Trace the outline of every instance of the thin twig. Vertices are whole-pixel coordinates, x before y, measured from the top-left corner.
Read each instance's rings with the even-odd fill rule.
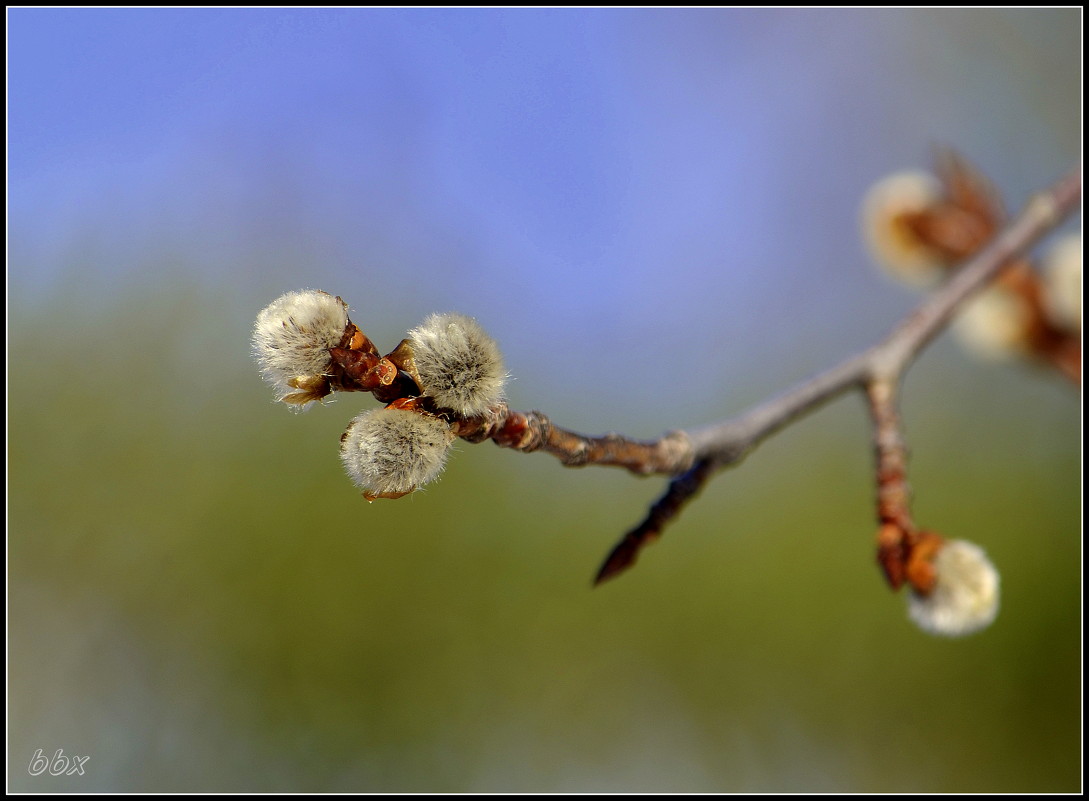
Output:
[[[577,467],[589,465],[621,466],[639,475],[658,474],[674,475],[687,469],[694,463],[688,437],[681,432],[671,432],[655,440],[633,440],[614,433],[598,437],[585,436],[554,425],[548,417],[538,411],[520,412],[509,409],[505,404],[498,404],[489,414],[475,418],[461,418],[454,421],[456,435],[474,443],[490,438],[499,446],[525,452],[542,451],[552,454],[566,466]]]
[[[656,473],[677,476],[641,525],[630,531],[612,551],[598,575],[596,584],[632,566],[641,548],[658,538],[664,525],[691,499],[714,471],[738,463],[764,439],[850,389],[886,388],[882,413],[895,409],[897,388],[903,374],[932,339],[943,330],[958,309],[1014,259],[1061,223],[1078,205],[1081,194],[1081,170],[1077,167],[1049,190],[1033,198],[1024,210],[995,240],[908,315],[881,342],[734,418],[693,430],[671,432],[658,440],[638,441],[614,434],[591,438],[556,427],[540,412],[520,413],[501,407],[492,416],[459,423],[458,435],[474,441],[490,438],[500,445],[524,451],[543,450],[557,456],[565,465],[580,466],[594,464],[622,466],[640,475]],[[909,516],[901,530],[908,539],[886,542],[887,549],[898,549],[906,564],[914,532]],[[891,557],[882,562],[891,583],[897,586],[903,579]],[[897,438],[899,455],[904,453],[895,416],[884,428],[884,436]],[[905,492],[899,513],[906,514],[906,481],[901,463],[900,488]],[[875,417],[879,439],[879,470],[882,423]]]
[[[877,515],[879,526],[877,560],[893,590],[899,589],[905,579],[905,567],[909,559],[916,532],[910,509],[910,489],[907,479],[907,450],[902,434],[897,407],[898,387],[889,380],[874,380],[866,387],[874,435],[877,493]]]
[[[1007,263],[1051,231],[1076,208],[1080,198],[1081,182],[1080,169],[1075,169],[1048,191],[1032,199],[1022,213],[993,242],[901,321],[881,343],[802,383],[790,391],[758,406],[736,418],[687,432],[696,458],[714,457],[722,467],[734,463],[772,433],[847,390],[877,379],[897,381],[927,344],[942,330],[960,306],[999,272]]]
[[[1011,261],[1060,224],[1078,205],[1081,195],[1081,170],[1077,167],[1049,190],[1032,198],[1022,213],[987,247],[902,321],[878,348],[873,360],[872,376],[897,376],[904,372],[917,355],[946,325],[959,307],[972,295],[991,280]]]
[[[633,565],[642,549],[659,538],[664,527],[679,514],[684,505],[696,495],[713,473],[715,466],[713,460],[705,459],[697,463],[685,473],[672,479],[666,493],[654,503],[645,519],[621,539],[608,555],[595,577],[595,586],[625,571]]]

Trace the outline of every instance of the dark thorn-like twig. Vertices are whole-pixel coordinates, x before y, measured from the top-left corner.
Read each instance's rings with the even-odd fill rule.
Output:
[[[627,533],[611,551],[595,576],[594,587],[632,567],[643,547],[658,540],[665,525],[677,516],[685,504],[695,496],[714,472],[714,460],[706,459],[696,463],[691,469],[671,481],[666,492],[651,508],[647,516],[638,526]]]

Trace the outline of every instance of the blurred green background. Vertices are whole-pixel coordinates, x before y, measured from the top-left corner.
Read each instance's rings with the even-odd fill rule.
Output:
[[[9,273],[9,789],[20,791],[1078,791],[1081,774],[1081,392],[1031,367],[979,363],[943,336],[909,373],[903,407],[919,523],[985,546],[1003,574],[1003,610],[990,630],[963,640],[935,640],[914,628],[874,567],[871,447],[863,403],[847,396],[768,442],[739,468],[717,478],[627,576],[591,592],[590,579],[605,553],[662,489],[662,482],[604,469],[566,470],[549,458],[460,443],[441,481],[402,501],[365,504],[341,472],[336,447],[346,421],[374,401],[352,395],[298,417],[273,404],[248,355],[253,317],[280,292],[314,286],[343,295],[362,329],[387,350],[428,312],[453,309],[477,316],[505,348],[515,408],[539,408],[570,428],[648,436],[729,416],[880,337],[917,299],[869,269],[855,225],[857,203],[868,184],[890,170],[924,163],[934,141],[957,146],[990,173],[1013,208],[1069,167],[1080,153],[1080,10],[1025,12],[15,11],[10,12]],[[84,776],[29,776],[33,753],[89,755]]]

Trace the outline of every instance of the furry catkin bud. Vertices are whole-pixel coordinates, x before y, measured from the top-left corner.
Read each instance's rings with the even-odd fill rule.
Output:
[[[330,348],[339,346],[349,322],[347,305],[339,298],[316,289],[283,294],[258,314],[252,337],[252,348],[263,378],[277,390],[277,400],[300,406],[321,398],[330,391],[324,377],[331,367]]]
[[[907,222],[911,215],[922,213],[939,201],[942,195],[941,185],[935,177],[925,172],[902,171],[882,179],[867,192],[862,205],[862,228],[872,258],[893,277],[907,284],[922,287],[931,286],[941,278],[944,272],[940,255],[921,240]]]
[[[395,498],[409,493],[435,479],[442,470],[454,435],[449,424],[441,418],[422,412],[389,407],[366,411],[351,421],[341,440],[341,459],[348,474],[354,483],[364,490],[364,495],[369,501],[379,497]]]
[[[988,626],[996,617],[999,604],[999,574],[982,549],[969,541],[946,541],[934,556],[935,582],[930,592],[924,596],[913,591],[908,594],[909,616],[921,628],[929,633],[948,636],[959,636],[969,634]]]
[[[1021,296],[999,284],[985,288],[977,295],[966,302],[954,320],[952,328],[964,346],[982,359],[1001,360],[1025,354],[1028,346],[1027,338],[1032,321],[1032,310]]]
[[[458,314],[433,314],[418,327],[409,332],[409,340],[422,391],[439,406],[450,409],[466,417],[482,414],[502,399],[506,376],[498,346],[474,319]]]
[[[1048,317],[1058,327],[1066,331],[1076,332],[1081,330],[1082,301],[1082,238],[1080,233],[1066,236],[1054,244],[1045,257],[1043,265],[1044,273],[1044,287],[1043,300]]]

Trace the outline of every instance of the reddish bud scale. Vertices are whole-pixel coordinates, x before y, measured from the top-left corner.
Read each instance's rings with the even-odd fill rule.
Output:
[[[392,384],[397,375],[397,368],[389,361],[373,352],[353,350],[344,348],[332,348],[330,351],[334,367],[338,368],[343,378],[343,388],[369,391]]]
[[[936,204],[918,217],[914,224],[917,233],[928,246],[942,253],[947,260],[955,265],[971,257],[994,237],[1005,218],[1004,210],[995,190],[987,178],[952,150],[942,150],[937,157],[936,172],[944,190],[945,201]]]
[[[346,330],[344,338],[341,343],[341,347],[356,351],[371,353],[377,356],[379,352],[377,348],[371,340],[354,324],[350,324]]]
[[[1014,263],[1002,273],[996,283],[1019,296],[1029,309],[1027,329],[1024,334],[1026,348],[1031,354],[1055,366],[1068,378],[1076,383],[1080,383],[1081,373],[1081,347],[1080,334],[1064,330],[1050,318],[1045,303],[1044,288],[1037,272],[1024,260]]]
[[[949,204],[941,204],[922,212],[904,215],[902,222],[918,240],[937,253],[951,266],[963,261],[975,253],[986,244],[996,231],[995,221],[983,218]]]
[[[918,533],[912,540],[906,562],[905,569],[905,578],[916,593],[923,596],[928,595],[934,587],[936,580],[936,570],[934,564],[934,559],[944,543],[944,539],[934,532],[924,531]]]
[[[428,413],[432,413],[431,404],[428,399],[420,397],[413,397],[409,398],[402,398],[396,399],[388,404],[386,408]]]
[[[518,450],[525,450],[531,447],[535,432],[532,428],[528,418],[524,413],[511,412],[501,427],[493,434],[492,438],[498,445]]]

